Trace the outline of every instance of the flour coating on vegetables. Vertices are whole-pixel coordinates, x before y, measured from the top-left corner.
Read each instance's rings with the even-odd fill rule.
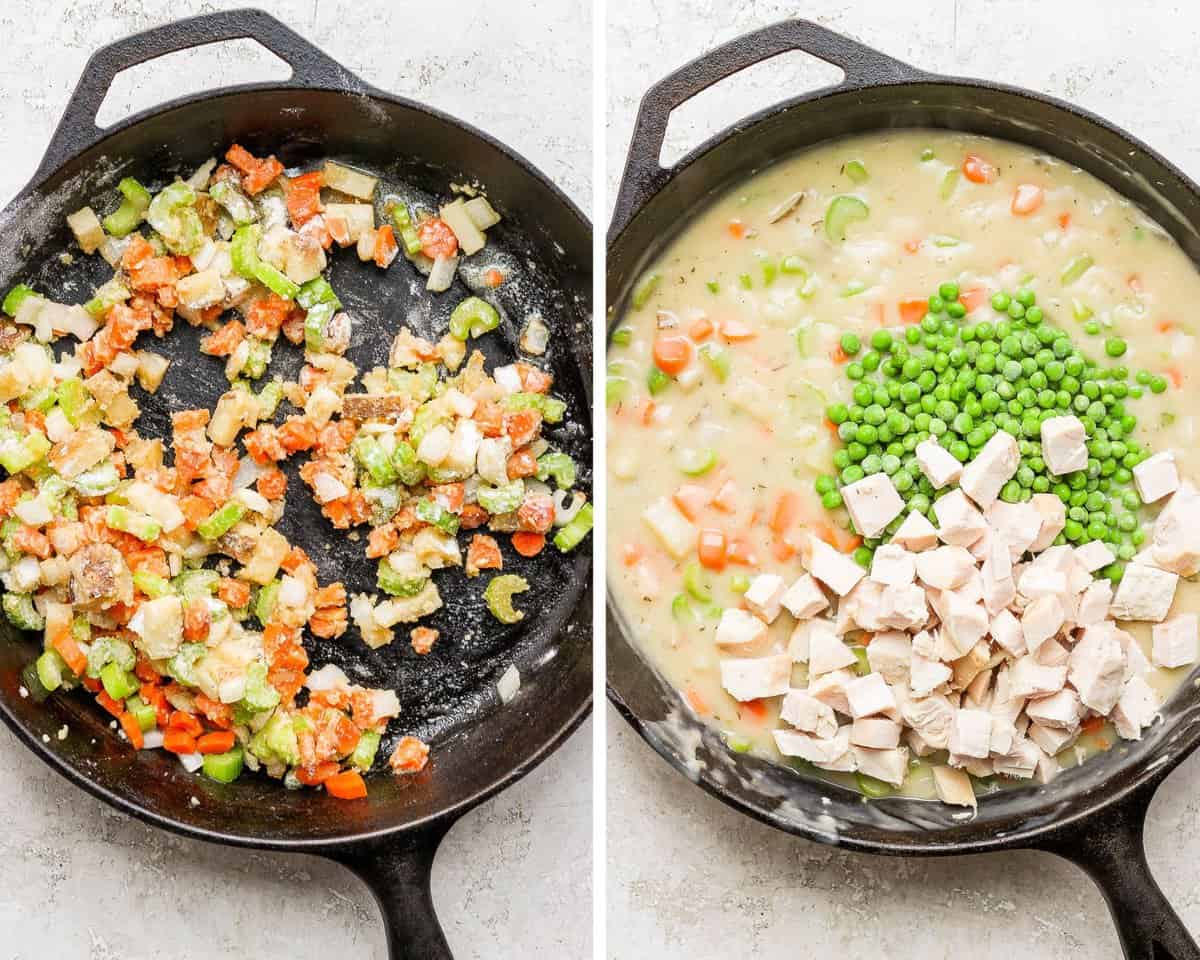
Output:
[[[637,641],[697,714],[721,730],[730,750],[758,752],[879,797],[896,792],[974,807],[979,793],[1052,776],[1123,739],[1139,739],[1198,658],[1200,497],[1191,482],[1200,470],[1190,364],[1200,275],[1167,235],[1127,201],[1082,171],[1015,144],[932,131],[894,131],[821,145],[721,195],[680,233],[636,284],[609,351],[610,585]]]
[[[107,260],[114,272],[85,305],[54,302],[23,283],[7,292],[0,331],[0,500],[4,613],[19,628],[44,632],[45,651],[23,674],[24,685],[36,698],[81,687],[93,694],[134,748],[166,748],[189,769],[229,783],[248,768],[348,799],[363,797],[382,737],[402,707],[394,691],[356,686],[332,663],[311,671],[303,631],[325,644],[339,640],[352,622],[371,648],[391,643],[403,624],[416,654],[428,654],[440,638],[419,620],[442,606],[435,571],[453,565],[489,579],[482,593],[496,620],[513,624],[525,616],[512,601],[528,584],[504,572],[498,534],[523,555],[575,549],[590,530],[591,506],[574,490],[575,462],[542,439],[542,424],[562,421],[566,405],[552,395],[553,377],[536,364],[547,348],[548,330],[531,316],[520,346],[530,359],[488,370],[470,342],[499,326],[499,311],[483,296],[469,296],[454,308],[446,335],[435,344],[400,329],[385,366],[361,372],[345,356],[354,322],[324,275],[336,245],[385,271],[401,252],[426,276],[429,291],[445,292],[500,218],[483,196],[452,199],[435,212],[387,199],[383,224],[376,220],[377,178],[334,162],[290,176],[274,156],[260,160],[236,144],[224,156],[153,193],[131,177],[119,182],[120,203],[103,218],[86,206],[66,218],[81,251]],[[170,365],[141,335],[167,337],[177,319],[208,329],[199,349],[223,360],[229,387],[213,409],[175,410],[170,442],[141,436],[132,385],[154,394]],[[304,454],[299,474],[335,531],[369,526],[365,555],[378,560],[377,593],[348,596],[341,582],[320,585],[311,559],[277,530],[289,483],[278,463]],[[283,339],[303,350],[305,363],[295,382],[270,377],[271,358]],[[404,735],[388,760],[398,774],[423,770],[430,747]],[[485,292],[506,283],[504,272],[493,267],[482,276]],[[516,695],[515,677],[506,677],[504,696]],[[470,531],[464,554],[457,534]]]

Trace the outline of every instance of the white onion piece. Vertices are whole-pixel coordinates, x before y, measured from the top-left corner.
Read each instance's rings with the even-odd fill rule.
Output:
[[[373,716],[377,719],[389,718],[399,716],[401,709],[397,694],[392,690],[377,689],[371,691]]]
[[[521,679],[519,672],[514,665],[510,665],[506,670],[497,683],[497,690],[502,702],[507,704],[513,700],[519,691]]]
[[[199,753],[193,753],[189,754],[179,754],[179,760],[183,767],[190,773],[194,773],[202,767],[203,763],[203,755]]]
[[[312,672],[307,678],[306,685],[311,691],[325,691],[343,688],[349,686],[349,679],[340,668],[333,664],[328,664]]]
[[[578,491],[557,490],[553,496],[555,511],[554,526],[564,526],[575,518],[586,501],[586,497]],[[567,497],[571,497],[570,504],[567,503]]]
[[[154,729],[143,733],[143,749],[153,749],[162,748],[164,741],[164,732],[158,729]]]
[[[238,470],[234,480],[234,490],[240,490],[253,485],[265,469],[249,457],[245,457],[240,461]]]

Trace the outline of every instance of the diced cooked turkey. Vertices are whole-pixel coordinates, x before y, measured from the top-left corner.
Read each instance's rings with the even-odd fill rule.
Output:
[[[1017,472],[1020,457],[1016,440],[1006,431],[1000,430],[993,435],[970,463],[964,468],[960,481],[960,487],[980,508],[987,509],[995,502],[1002,487]]]
[[[784,593],[780,602],[795,619],[806,619],[817,615],[829,606],[829,601],[814,578],[809,574],[803,574]]]
[[[1114,618],[1124,620],[1139,620],[1160,622],[1166,618],[1172,604],[1179,578],[1178,574],[1144,564],[1134,562],[1127,565],[1117,588],[1116,594],[1110,606],[1110,613]]]
[[[891,542],[913,552],[918,552],[930,549],[936,546],[938,541],[936,529],[924,514],[913,509],[908,515],[897,530]]]
[[[1198,619],[1196,614],[1189,613],[1178,615],[1162,623],[1154,625],[1152,629],[1153,646],[1152,651],[1152,660],[1156,667],[1175,668],[1195,663],[1200,655],[1200,640],[1197,627]]]
[[[1132,472],[1137,491],[1143,502],[1153,503],[1175,492],[1180,484],[1174,451],[1162,451],[1133,466]]]
[[[902,511],[904,503],[887,474],[880,472],[865,477],[842,488],[841,493],[856,528],[863,537],[877,537]]]
[[[813,697],[806,689],[789,689],[782,702],[780,714],[782,719],[799,730],[824,739],[832,738],[837,732],[838,724],[834,710],[827,704]]]

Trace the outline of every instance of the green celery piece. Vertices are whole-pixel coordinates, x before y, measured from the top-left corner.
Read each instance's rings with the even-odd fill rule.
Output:
[[[87,673],[89,677],[96,678],[100,676],[102,668],[109,663],[115,663],[122,671],[132,671],[136,663],[136,654],[129,643],[115,636],[101,636],[90,644],[87,655]]]
[[[949,200],[958,184],[961,175],[957,169],[951,169],[946,171],[941,181],[939,188],[939,196],[942,201]]]
[[[374,731],[368,730],[363,732],[357,745],[350,758],[350,764],[364,772],[369,771],[373,764],[381,741],[381,735]]]
[[[195,664],[203,657],[207,650],[206,646],[202,643],[184,643],[167,664],[167,670],[173,678],[183,684],[190,686],[196,686]]]
[[[255,278],[273,292],[284,299],[293,300],[300,291],[300,287],[274,266],[261,259],[255,271]]]
[[[38,678],[47,691],[53,692],[63,685],[64,675],[70,672],[65,661],[57,651],[52,649],[46,649],[38,658],[35,665]]]
[[[391,214],[396,229],[399,233],[407,254],[415,255],[421,252],[422,244],[407,207],[403,202],[396,202],[393,206]]]
[[[26,410],[35,409],[44,413],[50,410],[55,404],[57,395],[54,387],[48,385],[29,393],[22,397],[19,402],[22,409]]]
[[[57,401],[72,426],[78,426],[81,418],[91,403],[90,395],[80,378],[72,377],[59,382],[57,389]]]
[[[252,380],[260,379],[264,375],[271,360],[272,346],[270,342],[249,336],[246,340],[249,350],[246,362],[241,371],[241,375]]]
[[[232,783],[241,775],[244,765],[243,747],[236,745],[230,751],[220,754],[206,754],[203,758],[203,770],[206,776],[219,782],[226,783]]]
[[[500,319],[498,312],[491,304],[475,295],[462,300],[452,311],[449,321],[449,329],[452,336],[459,340],[465,341],[469,338],[476,338],[494,329],[499,325]]]
[[[146,212],[146,219],[161,238],[168,251],[177,255],[189,255],[197,251],[204,238],[202,224],[195,207],[196,193],[187,183],[177,181],[168,185],[153,198]]]
[[[305,348],[313,352],[321,352],[324,348],[324,331],[329,321],[333,316],[336,308],[332,302],[318,302],[307,310],[304,323]]]
[[[392,484],[384,486],[364,483],[361,487],[362,493],[372,508],[371,525],[377,526],[387,522],[393,517],[399,508],[401,499],[399,484]]]
[[[155,707],[145,701],[138,695],[128,697],[125,704],[127,710],[134,718],[143,733],[153,730],[157,725],[157,713]]]
[[[576,466],[574,460],[567,454],[557,451],[552,451],[544,454],[538,459],[537,480],[544,482],[553,476],[558,489],[572,489],[576,481]]]
[[[151,194],[133,177],[125,177],[117,185],[123,197],[121,204],[114,212],[103,218],[102,225],[106,233],[114,237],[123,238],[137,228],[151,203]]]
[[[853,195],[839,195],[831,200],[825,215],[824,226],[827,238],[832,242],[839,243],[844,241],[850,224],[868,219],[870,209],[865,202]]]
[[[70,481],[72,487],[82,495],[90,497],[106,496],[114,492],[120,484],[121,478],[111,460],[105,460],[96,466],[79,474]]]
[[[265,385],[257,395],[261,410],[261,419],[270,420],[274,415],[278,405],[283,396],[283,384],[277,379]]]
[[[558,423],[562,421],[566,408],[565,402],[545,394],[520,392],[506,395],[501,399],[501,408],[510,412],[514,412],[526,409],[534,409],[541,413],[544,420],[548,423]]]
[[[36,296],[34,290],[26,284],[17,284],[8,291],[0,307],[7,316],[14,317],[21,304],[30,296]]]
[[[405,597],[413,597],[420,593],[424,588],[429,579],[427,576],[415,577],[406,576],[395,570],[385,557],[378,564],[377,586],[380,590],[392,596]]]
[[[209,597],[215,594],[220,577],[218,571],[207,569],[195,569],[182,571],[172,582],[172,589],[186,600],[197,597]]]
[[[525,617],[524,612],[515,609],[513,605],[513,595],[529,590],[529,583],[525,578],[510,574],[502,574],[491,579],[484,591],[484,598],[489,610],[498,621],[509,625],[517,623]]]
[[[138,571],[133,574],[133,582],[135,587],[152,599],[157,599],[172,592],[170,582],[164,578],[146,571]]]
[[[1075,282],[1094,265],[1094,258],[1089,254],[1081,254],[1071,259],[1061,274],[1061,281],[1064,286]]]
[[[593,505],[589,502],[582,507],[573,519],[559,529],[554,538],[554,543],[560,552],[568,552],[576,547],[592,529],[594,521],[593,512]]]
[[[406,441],[401,440],[397,443],[392,455],[392,463],[400,483],[410,487],[416,486],[425,480],[427,473],[426,464],[419,460],[412,445]]]
[[[268,681],[268,667],[263,661],[257,660],[250,664],[247,670],[247,681],[243,698],[239,705],[249,712],[256,713],[275,708],[279,704],[280,696],[278,692]]]
[[[42,630],[45,626],[45,619],[35,610],[30,594],[5,593],[0,600],[4,613],[10,623],[22,630]]]
[[[611,343],[618,346],[627,346],[632,342],[633,336],[633,329],[628,326],[620,326],[613,331],[611,335]]]
[[[260,224],[248,224],[237,229],[234,234],[230,249],[231,259],[234,272],[243,278],[252,280],[257,279],[257,271],[261,262],[257,252],[262,230]]]
[[[700,348],[700,353],[719,381],[723,383],[727,380],[731,370],[731,359],[728,351],[720,347],[710,344],[706,344]]]
[[[96,290],[91,300],[84,304],[85,310],[95,319],[100,320],[114,304],[126,301],[131,295],[129,291],[115,275]]]
[[[869,175],[866,167],[860,160],[851,160],[846,163],[843,168],[844,173],[856,184],[860,184],[869,180]]]
[[[245,513],[245,508],[240,502],[232,500],[215,511],[198,525],[196,532],[203,538],[210,541],[217,540],[226,533],[237,523],[241,520]]]
[[[296,298],[296,302],[305,310],[309,310],[318,303],[332,303],[335,309],[341,309],[342,305],[329,283],[324,277],[318,276],[308,281],[301,286],[300,291]]]
[[[0,465],[11,474],[19,473],[41,462],[49,452],[51,444],[44,434],[35,430],[23,436],[7,431],[0,438]]]
[[[634,310],[641,309],[650,300],[661,281],[661,275],[657,273],[651,273],[642,277],[634,287],[631,297],[632,306]]]
[[[522,504],[525,493],[524,481],[518,478],[502,486],[481,485],[477,492],[477,499],[479,504],[492,515],[509,513],[518,509]]]
[[[223,207],[237,226],[243,226],[254,222],[258,219],[258,215],[253,204],[237,186],[228,180],[221,180],[211,186],[209,192],[212,199]]]
[[[109,506],[106,516],[106,523],[110,528],[129,533],[145,542],[153,542],[161,533],[161,525],[151,517],[123,506]]]
[[[289,717],[282,711],[277,709],[266,723],[251,739],[248,745],[248,750],[265,763],[280,763],[293,766],[298,760],[298,744],[296,731]]]
[[[459,526],[459,519],[456,515],[445,509],[434,500],[425,499],[418,501],[415,510],[417,519],[435,526],[444,533],[452,535],[457,533]]]
[[[135,694],[139,688],[139,684],[135,676],[122,668],[117,662],[111,661],[100,670],[100,679],[106,692],[112,699],[120,701]]]
[[[255,604],[255,616],[264,627],[270,619],[275,607],[281,585],[281,580],[275,579],[260,588]]]
[[[397,471],[378,440],[366,434],[360,434],[351,445],[351,451],[356,461],[362,469],[366,471],[374,483],[379,486],[389,486],[397,481]]]

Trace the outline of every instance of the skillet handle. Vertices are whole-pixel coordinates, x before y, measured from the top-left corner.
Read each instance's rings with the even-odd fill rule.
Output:
[[[844,80],[828,88],[830,92],[851,90],[878,84],[915,81],[928,75],[918,69],[813,22],[790,18],[738,37],[681,66],[649,89],[641,101],[608,235],[614,239],[669,178],[670,170],[660,166],[660,155],[671,113],[692,97],[720,81],[762,61],[788,51],[803,51],[843,70]]]
[[[261,10],[244,8],[223,11],[177,20],[121,39],[99,49],[88,60],[77,86],[52,137],[35,179],[55,169],[70,157],[98,141],[105,133],[95,124],[96,116],[115,77],[126,69],[170,53],[218,42],[239,39],[253,39],[291,66],[293,73],[284,86],[329,88],[365,92],[369,86],[314,45],[278,20]]]
[[[1034,844],[1035,848],[1058,855],[1081,867],[1100,888],[1115,924],[1126,960],[1200,960],[1200,949],[1151,874],[1145,855],[1143,833],[1149,804],[1162,777],[1156,777],[1100,812],[1061,828]]]
[[[383,916],[389,960],[454,960],[436,914],[431,895],[431,872],[437,849],[455,820],[451,819],[382,839],[322,851],[322,855],[341,863],[363,880],[374,895]]]

